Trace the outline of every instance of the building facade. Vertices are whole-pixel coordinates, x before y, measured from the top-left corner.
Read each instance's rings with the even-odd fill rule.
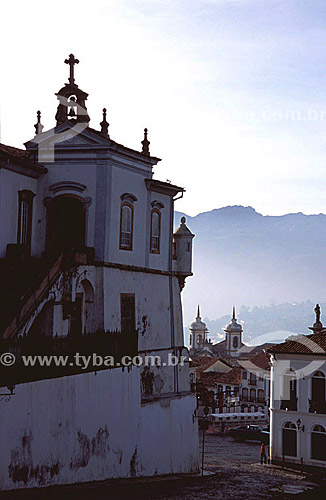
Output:
[[[279,464],[286,463],[292,466],[304,468],[326,468],[326,338],[326,332],[320,321],[320,310],[318,304],[315,309],[316,315],[316,321],[312,329],[314,334],[293,336],[283,343],[268,349],[272,366],[271,371],[271,394],[270,403],[271,429],[270,454],[272,463]]]
[[[160,160],[150,154],[146,128],[140,152],[128,148],[110,139],[105,108],[99,131],[90,127],[86,104],[87,96],[75,83],[74,67],[78,62],[72,54],[66,61],[70,67],[69,81],[56,95],[59,101],[54,129],[44,132],[39,111],[35,137],[25,144],[26,150],[0,146],[0,266],[3,278],[0,288],[1,302],[1,352],[16,355],[16,365],[1,367],[2,393],[12,392],[1,405],[1,431],[0,488],[9,489],[127,477],[198,471],[198,438],[193,416],[196,406],[195,396],[190,392],[187,351],[184,345],[181,294],[187,276],[191,276],[192,242],[193,236],[183,218],[177,231],[173,234],[174,201],[183,194],[183,188],[153,178],[153,168]],[[27,369],[22,360],[24,354],[67,354],[72,357],[77,351],[91,360],[86,368],[69,356],[69,366]],[[138,358],[138,365],[123,366],[122,359],[125,355]],[[145,364],[145,356],[156,356],[154,363]],[[108,355],[112,358],[105,366],[98,363]]]

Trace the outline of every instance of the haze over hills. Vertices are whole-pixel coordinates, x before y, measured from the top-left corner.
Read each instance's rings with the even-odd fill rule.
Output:
[[[195,218],[179,212],[175,212],[175,223],[177,227],[182,215],[186,216],[188,226],[195,235],[193,261],[194,276],[188,279],[183,293],[184,313],[184,324],[188,325],[195,316],[197,304],[201,304],[202,316],[214,320],[224,315],[231,315],[232,305],[252,307],[286,303],[303,303],[311,299],[311,314],[313,318],[313,303],[326,301],[326,214],[308,215],[297,213],[280,216],[264,216],[256,212],[252,207],[230,206],[199,214]],[[309,323],[295,325],[302,333],[307,331]],[[272,325],[267,325],[267,331],[274,331]],[[280,326],[276,329],[287,330],[286,325]]]

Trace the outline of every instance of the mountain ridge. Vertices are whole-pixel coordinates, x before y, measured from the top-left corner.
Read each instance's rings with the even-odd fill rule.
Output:
[[[259,214],[252,206],[233,205],[190,216],[182,212],[175,212],[175,225],[178,226],[181,216],[186,217],[188,227],[195,234],[193,264],[194,277],[188,279],[183,295],[185,325],[193,320],[198,302],[202,305],[203,315],[215,319],[228,313],[233,305],[251,307],[268,305],[272,303],[303,302],[310,300],[317,302],[326,301],[326,261],[325,257],[326,239],[326,214],[305,214],[301,212],[274,216]]]

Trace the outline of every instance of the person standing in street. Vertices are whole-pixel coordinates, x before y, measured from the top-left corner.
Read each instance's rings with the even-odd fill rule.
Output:
[[[266,454],[265,445],[264,443],[261,443],[260,454],[260,461],[261,465],[267,463],[267,458]]]

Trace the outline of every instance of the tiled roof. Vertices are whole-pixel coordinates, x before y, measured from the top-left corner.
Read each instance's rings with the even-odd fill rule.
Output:
[[[267,354],[263,351],[260,351],[259,353],[254,356],[249,358],[251,363],[255,366],[262,369],[263,370],[267,370],[270,368],[269,361]]]
[[[17,148],[10,146],[5,145],[0,143],[0,153],[7,155],[14,158],[21,159],[26,159],[30,156],[30,152],[28,151]]]
[[[231,368],[235,365],[231,363],[230,363],[229,359],[227,360],[220,358],[216,356],[215,357],[197,356],[198,357],[193,357],[190,362],[190,368],[196,368],[196,372],[199,372],[204,371],[213,365],[217,362],[222,363],[227,366]]]
[[[200,377],[199,379],[203,384],[208,385],[214,385],[218,383],[224,383],[236,385],[241,383],[241,367],[234,367],[230,372],[226,373],[216,372],[200,373]]]
[[[290,339],[282,343],[268,348],[266,351],[272,353],[297,354],[313,354],[317,356],[326,356],[326,332],[324,333],[316,333],[309,335],[302,335],[294,336]]]
[[[190,364],[190,368],[197,368],[197,371],[201,371],[204,370],[215,363],[219,358],[215,357],[211,358],[212,357],[199,356],[191,359]]]

